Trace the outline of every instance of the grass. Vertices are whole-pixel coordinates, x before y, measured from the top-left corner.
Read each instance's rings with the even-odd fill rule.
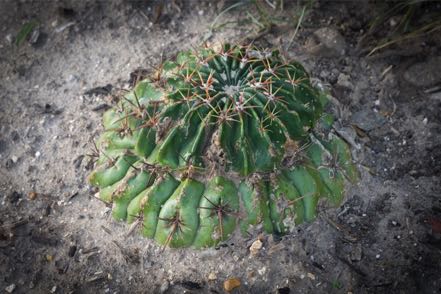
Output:
[[[271,30],[275,26],[292,26],[296,29],[289,40],[288,49],[292,44],[298,32],[301,28],[305,18],[311,9],[316,0],[296,1],[297,7],[287,18],[286,8],[284,0],[244,0],[232,4],[221,11],[212,22],[204,39],[207,40],[212,36],[215,31],[228,28],[249,28],[245,35],[250,35],[249,39],[255,39]],[[232,21],[220,22],[220,20],[230,12],[244,11],[245,16],[236,19]]]
[[[380,14],[371,21],[367,35],[372,36],[376,35],[381,29],[385,29],[385,25],[390,25],[392,28],[387,31],[387,35],[379,40],[369,52],[368,56],[372,55],[385,48],[404,41],[418,38],[441,30],[441,9],[439,8],[440,2],[425,0],[406,0],[395,2],[391,5],[387,5]],[[391,26],[391,22],[395,22],[395,26]]]
[[[15,39],[15,44],[16,46],[20,46],[27,37],[31,34],[34,29],[38,24],[38,22],[34,20],[33,20],[26,23],[22,26]]]

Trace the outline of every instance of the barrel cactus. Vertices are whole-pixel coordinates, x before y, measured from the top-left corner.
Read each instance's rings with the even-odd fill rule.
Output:
[[[214,246],[236,234],[245,234],[260,231],[275,234],[286,234],[297,224],[315,219],[318,200],[325,197],[333,206],[342,202],[347,182],[355,182],[358,176],[348,144],[332,131],[333,117],[325,113],[326,95],[312,84],[308,74],[300,63],[293,61],[287,63],[278,51],[260,50],[252,46],[226,45],[217,49],[205,47],[194,51],[182,52],[172,61],[165,61],[150,78],[138,82],[131,91],[124,94],[116,106],[105,113],[103,118],[104,132],[97,142],[97,167],[89,177],[90,184],[99,187],[99,199],[112,204],[112,214],[115,219],[138,224],[144,236],[154,239],[164,246],[205,248]]]

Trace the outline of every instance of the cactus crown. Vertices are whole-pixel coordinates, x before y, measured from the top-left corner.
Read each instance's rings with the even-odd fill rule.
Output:
[[[152,78],[141,81],[112,109],[106,112],[103,119],[105,132],[98,141],[98,167],[89,177],[90,182],[100,188],[100,199],[113,203],[113,215],[116,219],[141,222],[143,234],[165,245],[176,247],[188,246],[203,247],[213,246],[230,237],[238,224],[244,233],[255,226],[271,233],[284,233],[296,223],[314,219],[317,202],[320,197],[327,197],[334,205],[342,201],[345,178],[355,182],[357,175],[347,144],[331,132],[332,118],[322,113],[327,97],[312,85],[308,74],[299,62],[284,62],[278,51],[263,51],[251,46],[231,46],[226,44],[219,50],[204,48],[194,52],[183,52],[178,54],[175,61],[164,62]]]

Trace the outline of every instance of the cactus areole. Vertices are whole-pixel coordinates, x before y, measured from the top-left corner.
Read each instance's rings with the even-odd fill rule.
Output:
[[[99,199],[112,204],[112,214],[115,219],[138,224],[143,235],[154,239],[164,246],[201,248],[214,246],[236,234],[244,234],[262,231],[277,234],[287,233],[297,224],[315,219],[318,200],[325,197],[331,205],[339,205],[344,196],[346,182],[356,182],[357,172],[347,144],[332,131],[332,115],[324,113],[327,95],[312,85],[309,75],[302,65],[295,61],[287,62],[275,51],[260,50],[252,46],[234,46],[226,44],[219,49],[203,48],[196,51],[179,53],[174,61],[165,61],[152,77],[138,82],[132,91],[125,94],[113,109],[108,110],[103,117],[104,133],[97,142],[97,167],[89,177],[90,184],[99,187]]]

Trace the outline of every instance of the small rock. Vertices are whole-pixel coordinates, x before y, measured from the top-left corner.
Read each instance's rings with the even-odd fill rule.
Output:
[[[18,157],[13,155],[12,157],[11,155],[11,159],[14,164],[18,161]]]
[[[55,293],[57,290],[57,286],[53,286],[51,290],[50,291],[51,293]]]
[[[370,131],[379,127],[383,125],[386,121],[386,120],[383,116],[376,112],[369,110],[364,109],[353,114],[351,119],[353,124],[354,124],[361,129],[365,131]]]
[[[33,30],[30,36],[29,41],[30,44],[35,44],[37,43],[40,36],[40,30],[41,29],[37,28]]]
[[[254,241],[250,247],[250,252],[252,256],[256,256],[259,252],[261,249],[263,245],[263,244],[259,239],[255,241]]]
[[[240,286],[241,284],[240,280],[237,278],[231,278],[226,280],[225,280],[223,285],[225,290],[225,291],[229,292],[236,288]]]
[[[396,26],[398,22],[396,18],[392,17],[391,16],[389,23],[391,27],[395,27]]]
[[[380,259],[381,255],[380,257],[380,254],[377,254],[375,257],[376,259]]]
[[[13,43],[14,39],[11,33],[7,34],[5,38],[8,44],[11,45]]]
[[[330,74],[330,72],[326,70],[322,70],[319,75],[321,77],[319,78],[326,79]]]
[[[35,200],[38,194],[36,192],[32,191],[33,192],[29,192],[28,195],[28,199],[31,200]]]
[[[346,88],[351,89],[353,88],[353,84],[350,81],[350,76],[342,73],[340,73],[337,80],[337,85],[339,85]]]
[[[262,268],[258,270],[259,275],[261,275],[261,276],[265,274],[266,272],[266,267],[262,267]]]
[[[336,30],[328,27],[324,27],[319,29],[315,31],[311,37],[307,40],[306,44],[306,48],[310,54],[327,57],[335,57],[343,55],[346,47],[346,43],[344,37]]]
[[[7,293],[11,293],[16,289],[16,285],[14,284],[12,284],[8,286],[5,288],[5,290]]]
[[[39,152],[38,150],[35,154],[35,157],[38,158],[41,156],[40,150]]]
[[[312,280],[315,280],[316,279],[315,275],[311,273],[307,273],[307,277]]]
[[[405,80],[414,86],[419,87],[428,87],[436,84],[441,82],[441,71],[439,70],[441,67],[441,56],[435,56],[425,60],[427,61],[417,63],[412,65],[404,72],[403,76]]]
[[[211,281],[217,280],[217,276],[214,272],[210,272],[208,276],[208,280]]]
[[[169,288],[170,284],[168,280],[166,280],[161,284],[160,289],[160,293],[165,293]]]

